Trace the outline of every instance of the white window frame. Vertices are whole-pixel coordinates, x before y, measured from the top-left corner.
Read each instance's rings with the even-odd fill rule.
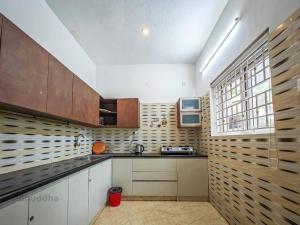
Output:
[[[274,116],[273,109],[269,110],[268,106],[272,107],[271,76],[270,65],[265,66],[264,56],[267,52],[268,55],[268,38],[269,32],[267,30],[261,35],[229,66],[211,83],[210,95],[211,119],[211,135],[213,136],[261,134],[267,134],[274,133]],[[230,106],[227,106],[228,101],[227,96],[227,87],[233,82],[234,85],[241,83],[239,87],[240,94],[235,95],[242,100],[237,100],[235,116],[231,108],[232,118],[240,117],[240,121],[236,123],[239,127],[235,130],[229,126],[233,125],[229,122],[230,114],[228,117],[228,109],[235,105],[235,103],[231,102]],[[250,128],[249,123],[253,121],[257,123],[259,116],[257,109],[264,106],[266,115],[260,117],[270,117],[265,121],[268,127],[262,128]],[[253,95],[254,88],[265,82],[269,82],[269,87],[268,91]],[[264,104],[260,106],[250,106],[250,98],[252,102],[259,97],[257,95],[264,95],[266,99]],[[263,69],[257,72],[256,56],[260,50],[263,63]],[[254,78],[259,72],[263,73],[263,81],[260,83]],[[254,75],[248,75],[252,73],[248,62],[252,60],[253,64],[250,66],[254,68]],[[233,91],[232,85],[230,85],[229,92]],[[216,95],[221,95],[222,97],[217,100]],[[222,107],[222,110],[217,111],[217,107]],[[250,81],[251,87],[245,86],[249,84],[249,79]],[[266,71],[270,71],[267,78]],[[253,79],[255,79],[254,84],[251,84]],[[222,132],[217,130],[222,127]],[[222,90],[217,93],[217,90]],[[249,97],[249,92],[252,95]],[[217,117],[217,113],[218,111],[218,120]]]

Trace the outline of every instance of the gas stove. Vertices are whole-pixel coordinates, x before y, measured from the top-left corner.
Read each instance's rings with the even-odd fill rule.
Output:
[[[161,147],[161,154],[180,155],[194,154],[193,153],[193,147],[185,146],[165,146]]]

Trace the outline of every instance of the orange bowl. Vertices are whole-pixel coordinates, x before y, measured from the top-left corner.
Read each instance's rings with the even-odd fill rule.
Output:
[[[93,145],[92,150],[93,154],[100,154],[104,152],[106,147],[105,143],[100,141],[99,142],[95,142]]]

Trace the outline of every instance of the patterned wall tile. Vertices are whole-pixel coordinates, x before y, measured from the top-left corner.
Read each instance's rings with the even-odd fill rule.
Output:
[[[92,146],[95,140],[100,140],[105,142],[108,147],[108,151],[115,152],[128,152],[134,149],[135,145],[138,143],[145,145],[145,152],[159,152],[161,146],[178,145],[186,145],[193,146],[196,150],[198,146],[198,129],[178,129],[176,120],[177,116],[176,104],[141,104],[141,128],[137,129],[97,128],[97,129],[71,124],[69,125],[65,123],[52,120],[25,115],[7,111],[0,111],[0,174],[35,166],[54,162],[84,155],[90,154]],[[75,135],[84,134],[85,138],[81,138],[81,146],[74,148]]]
[[[93,140],[93,130],[77,125],[68,125],[55,121],[47,120],[5,111],[0,111],[0,174],[26,168],[63,160],[78,156],[85,155],[90,153]],[[81,146],[74,148],[74,144],[75,136],[79,134],[84,134],[85,138],[81,138]]]
[[[128,129],[108,128],[96,129],[96,140],[105,142],[108,147],[108,151],[117,152],[127,152],[132,151],[137,143],[143,144],[145,148],[145,152],[159,152],[161,146],[191,146],[197,149],[198,147],[198,128],[178,129],[177,126],[177,113],[176,104],[160,104],[142,103],[140,113],[141,121],[141,127],[138,129]]]

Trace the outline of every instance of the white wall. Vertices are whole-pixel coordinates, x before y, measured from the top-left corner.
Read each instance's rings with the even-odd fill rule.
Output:
[[[97,66],[97,88],[99,93],[105,98],[130,97],[136,97],[140,98],[141,102],[162,103],[169,103],[176,102],[179,97],[189,97],[196,96],[195,90],[195,66],[190,64],[143,64],[139,65],[119,65]]]
[[[209,86],[212,81],[241,53],[268,27],[271,31],[299,7],[300,7],[300,0],[230,0],[223,12],[198,60],[196,67],[197,94],[201,96],[209,90]],[[217,44],[237,15],[242,18],[219,51],[210,63],[202,73],[199,72],[213,51],[216,47],[216,42]]]
[[[70,69],[70,70],[95,89],[96,87],[96,66],[94,63],[85,52],[58,18],[53,12],[44,0],[0,0],[0,12],[14,23],[49,52]]]

